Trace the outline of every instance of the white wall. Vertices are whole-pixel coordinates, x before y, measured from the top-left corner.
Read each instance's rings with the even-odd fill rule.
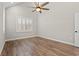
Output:
[[[6,38],[9,39],[21,37],[25,37],[33,34],[37,34],[37,28],[36,30],[37,24],[36,26],[37,19],[36,14],[32,12],[32,8],[27,8],[27,5],[26,4],[22,4],[20,5],[15,6],[8,8],[6,8]],[[26,16],[24,17],[29,18],[33,20],[33,31],[31,32],[16,32],[16,17],[19,16]],[[28,3],[27,2],[27,4],[28,4]],[[31,3],[30,2],[30,4],[31,4]]]
[[[37,19],[37,15],[36,17],[35,13],[30,12],[32,11],[32,9],[25,7],[21,6],[23,5],[16,6],[6,9],[6,38],[15,38],[25,36],[27,36],[33,33],[37,34],[37,31],[39,35],[48,37],[56,40],[65,42],[71,44],[73,44],[74,40],[74,14],[78,12],[79,12],[79,8],[77,7],[79,7],[79,3],[77,2],[71,3],[73,2],[52,2],[54,3],[50,3],[46,6],[51,10],[47,11],[42,11],[44,12],[38,15],[38,21]],[[33,27],[34,31],[29,33],[28,32],[24,33],[16,33],[15,28],[16,24],[15,26],[15,17],[18,15],[25,15],[23,16],[27,15],[32,18],[33,18],[34,22],[34,29]],[[30,4],[32,3],[28,3],[26,4]]]
[[[74,40],[74,14],[77,12],[79,12],[79,8],[77,7],[79,7],[79,3],[75,2],[77,3],[73,2],[75,3],[70,2],[72,3],[68,2],[53,2],[55,3],[51,3],[47,5],[50,10],[50,11],[45,12],[47,11],[43,11],[43,13],[38,15],[40,16],[39,17],[38,20],[39,18],[38,23],[38,33],[42,36],[43,36],[54,39],[58,41],[62,41],[70,44],[73,44]]]
[[[4,36],[5,32],[3,30],[3,23],[4,25],[3,20],[3,7],[1,2],[0,5],[0,55],[3,48],[5,41],[5,36],[4,38],[5,34]]]

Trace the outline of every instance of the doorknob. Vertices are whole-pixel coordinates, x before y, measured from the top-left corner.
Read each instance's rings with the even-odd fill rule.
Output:
[[[79,31],[74,31],[77,32]]]

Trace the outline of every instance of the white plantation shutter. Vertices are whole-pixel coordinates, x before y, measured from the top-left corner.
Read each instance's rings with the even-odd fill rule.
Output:
[[[32,19],[27,18],[23,17],[22,18],[21,16],[17,18],[16,21],[16,32],[27,32],[32,31]]]

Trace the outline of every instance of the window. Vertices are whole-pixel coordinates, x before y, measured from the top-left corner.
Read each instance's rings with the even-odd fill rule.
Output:
[[[17,16],[16,23],[16,32],[27,32],[32,31],[32,19],[21,16],[19,16],[18,18]]]

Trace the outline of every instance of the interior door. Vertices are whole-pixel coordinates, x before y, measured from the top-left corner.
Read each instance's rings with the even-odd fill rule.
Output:
[[[75,46],[79,47],[79,13],[75,13]]]

